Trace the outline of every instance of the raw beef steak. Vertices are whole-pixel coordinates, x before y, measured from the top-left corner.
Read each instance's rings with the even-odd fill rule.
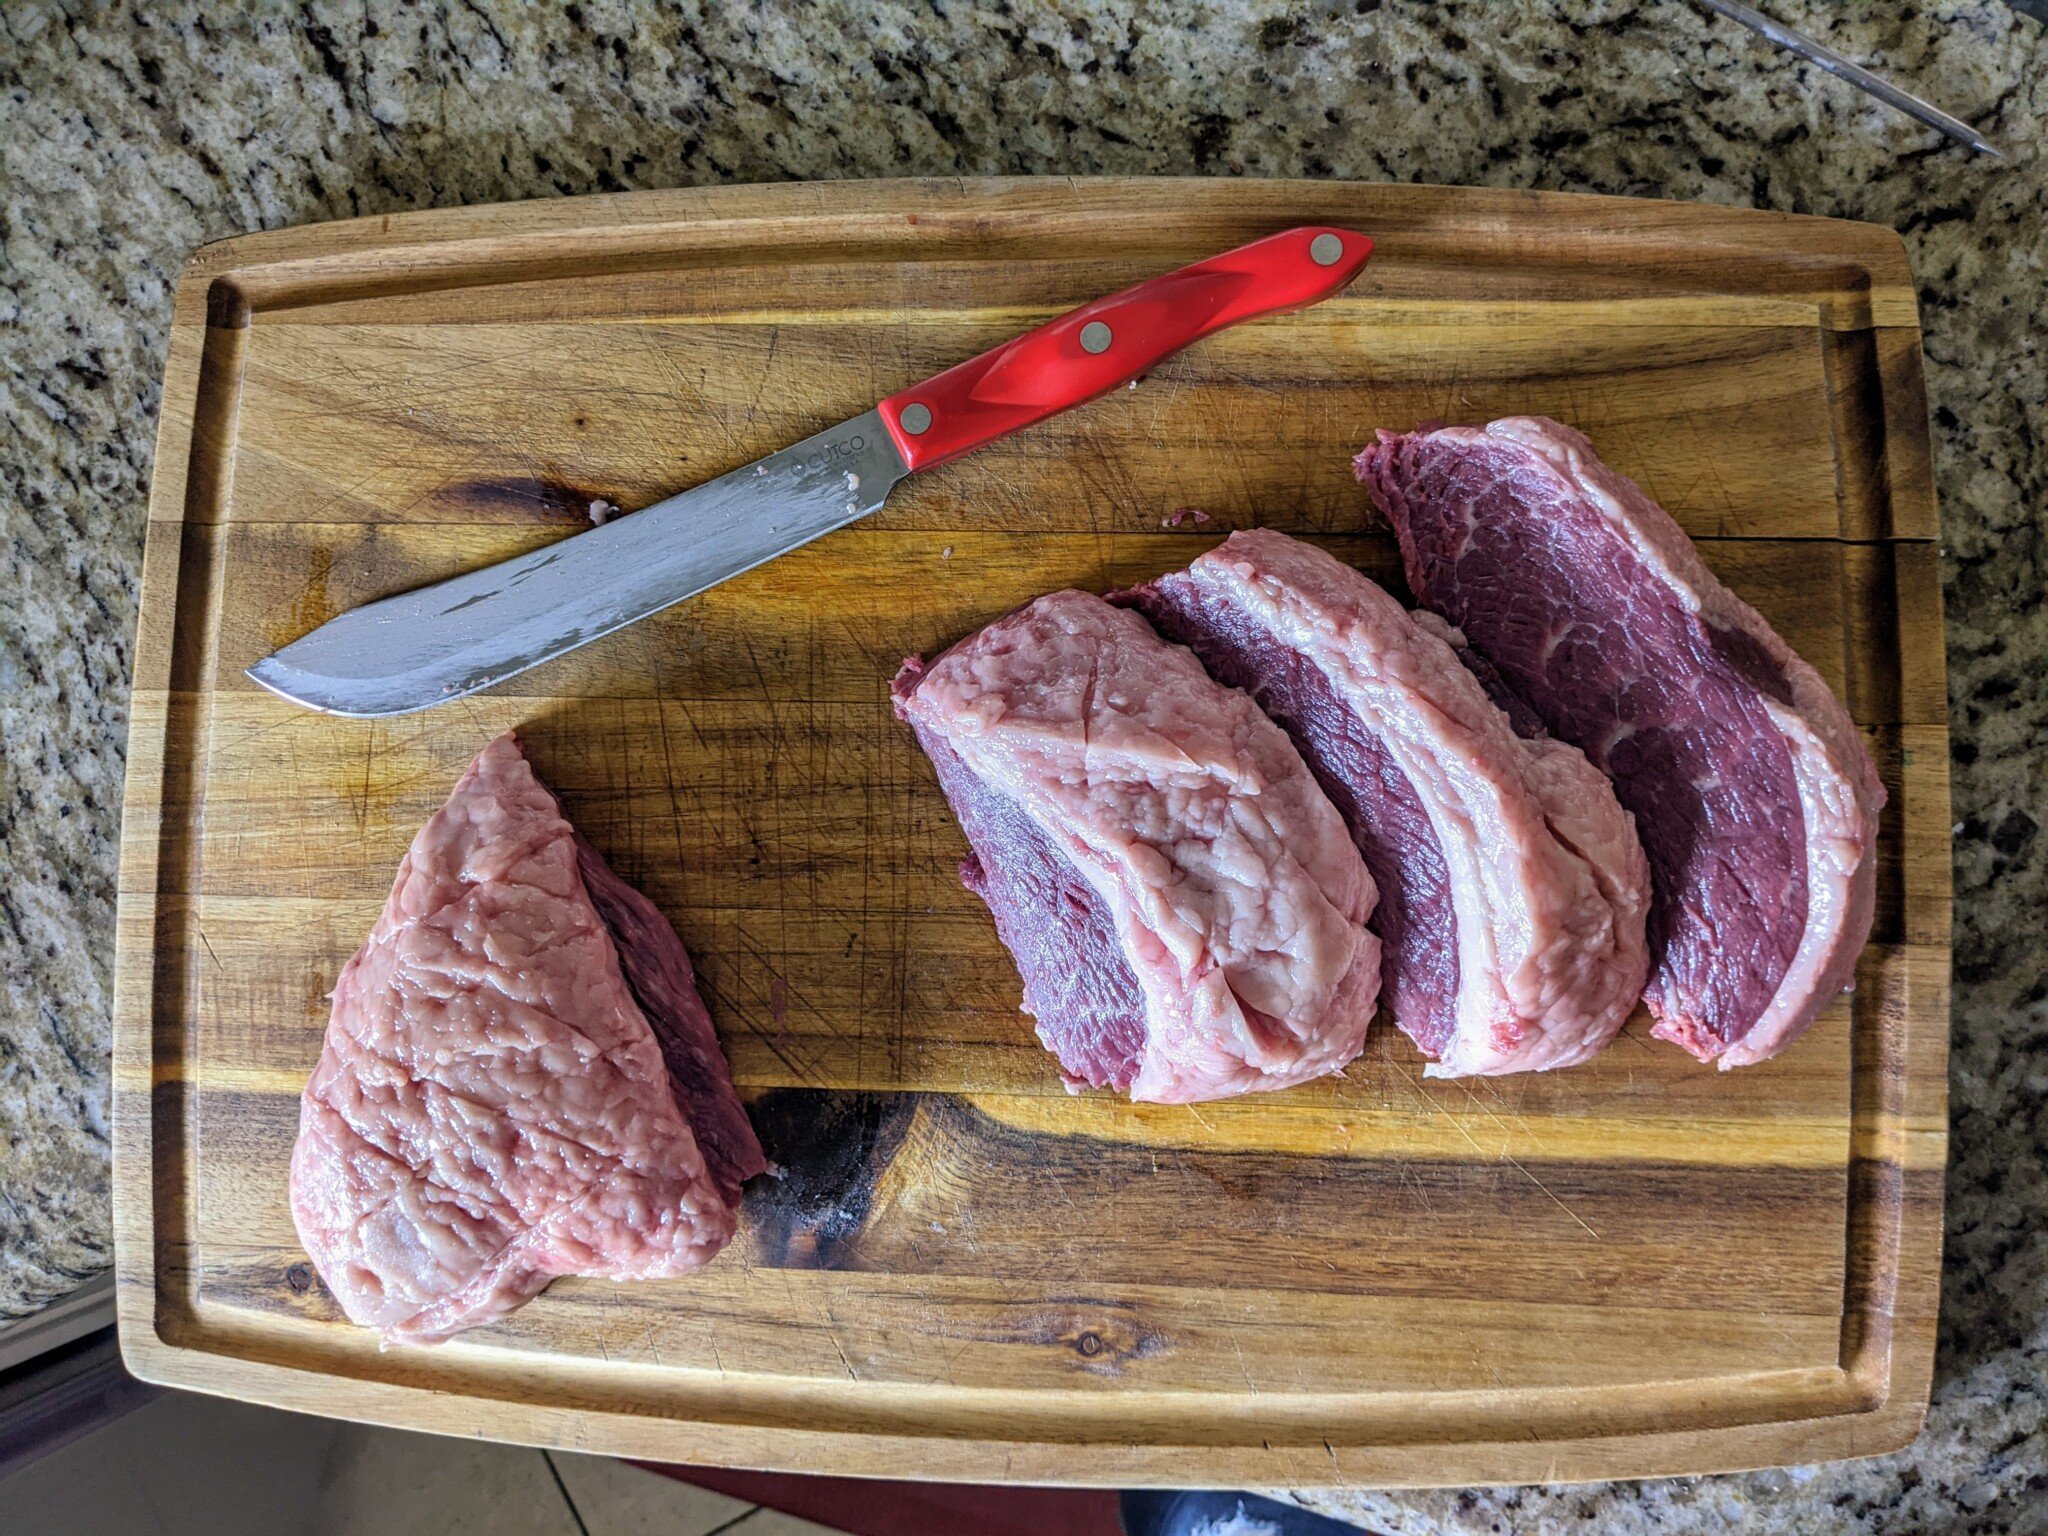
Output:
[[[733,1234],[743,1181],[765,1168],[679,939],[651,903],[622,883],[570,826],[509,732],[488,745],[413,842],[373,932],[338,977],[323,1052],[305,1092],[290,1178],[291,1209],[305,1249],[349,1317],[394,1342],[431,1342],[515,1310],[561,1274],[627,1279],[678,1276],[707,1263]]]
[[[1431,1075],[1496,1074],[1570,1066],[1600,1051],[1632,1011],[1644,981],[1648,870],[1631,821],[1606,781],[1577,750],[1550,739],[1523,741],[1444,637],[1367,578],[1320,550],[1276,531],[1241,531],[1182,571],[1110,599],[1137,608],[1166,636],[1189,646],[1217,680],[1247,691],[1290,736],[1346,821],[1379,890],[1372,926],[1383,942],[1382,989],[1395,1021],[1431,1060]]]
[[[1378,989],[1379,945],[1367,929],[1375,887],[1338,816],[1285,736],[1241,693],[1215,684],[1185,650],[1164,643],[1139,617],[1085,593],[1063,590],[997,621],[926,666],[913,658],[895,680],[896,707],[930,757],[973,848],[962,878],[987,903],[1024,979],[1024,1006],[1073,1086],[1109,1086],[1142,1101],[1189,1102],[1297,1084],[1342,1066],[1361,1051]]]
[[[1754,611],[1713,578],[1678,525],[1634,484],[1601,464],[1583,435],[1543,418],[1509,418],[1487,425],[1384,435],[1358,458],[1358,472],[1398,533],[1409,581],[1420,600],[1458,627],[1556,736],[1577,746],[1613,779],[1622,804],[1633,812],[1653,873],[1648,1000],[1659,1036],[1726,1067],[1758,1062],[1786,1046],[1850,982],[1874,909],[1874,840],[1885,791],[1847,713],[1818,676]]]

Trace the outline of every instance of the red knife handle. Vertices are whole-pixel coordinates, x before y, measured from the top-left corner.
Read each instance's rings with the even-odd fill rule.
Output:
[[[1199,339],[1236,323],[1310,306],[1340,291],[1355,277],[1373,251],[1373,240],[1354,231],[1308,225],[1281,232],[1090,303],[881,402],[878,410],[910,470],[929,469],[1128,382]]]

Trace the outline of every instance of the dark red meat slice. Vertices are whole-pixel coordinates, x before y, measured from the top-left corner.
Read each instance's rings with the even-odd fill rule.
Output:
[[[1556,737],[1576,745],[1613,778],[1623,804],[1633,812],[1654,874],[1649,1001],[1660,1035],[1726,1067],[1763,1059],[1797,1036],[1849,980],[1874,910],[1873,840],[1884,793],[1853,724],[1817,674],[1750,608],[1710,575],[1680,528],[1631,482],[1603,466],[1584,436],[1542,418],[1512,418],[1490,424],[1386,435],[1358,458],[1359,474],[1394,525],[1415,595],[1458,628]]]

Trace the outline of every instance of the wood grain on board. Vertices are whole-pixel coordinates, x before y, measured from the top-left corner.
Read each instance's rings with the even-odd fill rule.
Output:
[[[122,1340],[147,1379],[394,1424],[674,1460],[919,1476],[1128,1483],[1460,1483],[1684,1472],[1881,1451],[1916,1431],[1932,1367],[1945,1135],[1949,827],[1944,667],[1916,309],[1897,238],[1867,226],[1679,205],[1471,190],[1302,183],[1021,181],[740,187],[426,214],[251,236],[200,251],[178,290],[140,618],[117,953],[115,1175]],[[1384,1023],[1346,1074],[1282,1094],[1175,1109],[1065,1094],[1019,1011],[1016,976],[954,869],[965,845],[885,693],[893,669],[1053,586],[1121,586],[1180,565],[1236,526],[1303,532],[1398,589],[1396,555],[1347,470],[1372,430],[1523,411],[1566,419],[1675,513],[1721,578],[1760,609],[1848,700],[1887,782],[1876,931],[1851,993],[1778,1060],[1721,1074],[1650,1038],[1641,1014],[1596,1062],[1560,1074],[1442,1083]],[[372,921],[407,842],[485,739],[514,724],[581,829],[672,918],[693,953],[743,1095],[784,1178],[751,1191],[740,1238],[700,1276],[643,1286],[564,1280],[515,1316],[437,1349],[385,1351],[341,1320],[293,1237],[285,1165],[336,972]],[[778,447],[1068,306],[1223,247],[1304,221],[1362,228],[1380,252],[1350,292],[1312,311],[1224,333],[1127,390],[902,487],[883,513],[491,693],[397,721],[342,721],[300,712],[249,685],[243,667],[348,606],[563,537],[599,498],[632,508]]]

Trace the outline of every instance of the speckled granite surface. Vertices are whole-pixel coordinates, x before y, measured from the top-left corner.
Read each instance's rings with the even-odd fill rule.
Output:
[[[1845,7],[1819,0],[1769,0],[1773,11],[1984,125],[2015,151],[2005,163],[1973,158],[1678,0],[1578,4],[1258,3],[866,3],[686,5],[666,16],[597,0],[537,11],[370,0],[240,9],[181,1],[128,7],[9,0],[0,10],[0,637],[0,866],[0,1316],[27,1310],[108,1263],[105,1097],[112,898],[133,603],[171,281],[196,244],[246,230],[398,209],[715,181],[961,172],[1270,174],[1489,183],[1693,198],[1878,220],[1904,231],[1921,281],[1944,515],[1958,834],[1953,1156],[1941,1350],[1929,1429],[1909,1452],[1871,1462],[1754,1476],[1574,1488],[1320,1498],[1388,1531],[2048,1530],[2048,1173],[2048,936],[2048,616],[2042,604],[2048,519],[2048,45],[2041,26],[1992,1]]]

